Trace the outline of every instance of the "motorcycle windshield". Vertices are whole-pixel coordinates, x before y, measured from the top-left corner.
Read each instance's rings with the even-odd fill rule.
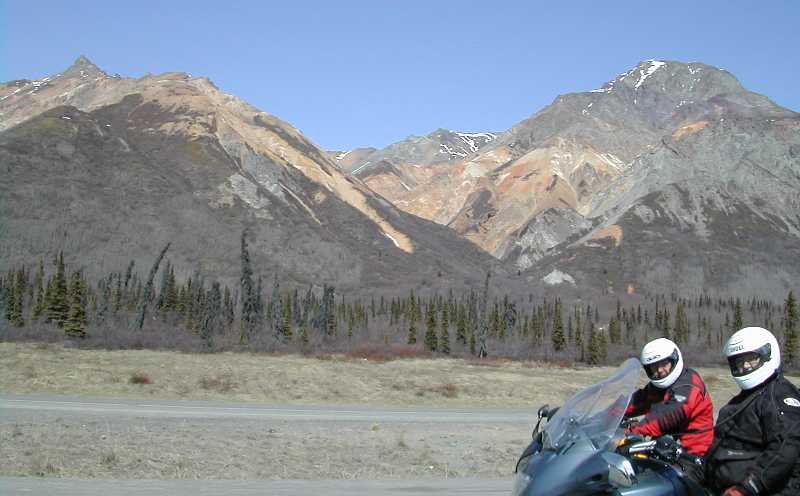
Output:
[[[628,359],[608,378],[577,393],[564,404],[550,420],[544,430],[543,439],[543,448],[558,451],[565,451],[583,439],[588,438],[595,449],[602,450],[606,448],[613,438],[628,406],[631,397],[636,388],[641,372],[640,362],[634,359]]]

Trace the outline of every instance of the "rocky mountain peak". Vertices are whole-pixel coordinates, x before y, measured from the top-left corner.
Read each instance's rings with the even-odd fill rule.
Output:
[[[80,55],[73,63],[73,64],[62,73],[65,75],[77,75],[88,78],[88,77],[100,75],[105,75],[107,74],[92,62],[84,55]]]
[[[697,62],[668,61],[652,59],[640,62],[636,66],[604,84],[601,88],[592,91],[589,93],[612,93],[627,99],[637,99],[648,93],[656,93],[671,100],[690,101],[703,101],[720,94],[740,94],[748,92],[733,75],[723,69]]]

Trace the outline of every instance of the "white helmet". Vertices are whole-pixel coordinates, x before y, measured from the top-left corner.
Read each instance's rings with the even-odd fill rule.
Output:
[[[769,331],[760,327],[746,327],[734,333],[728,340],[724,348],[724,353],[728,361],[734,379],[742,390],[747,390],[755,387],[769,379],[780,367],[781,358],[779,346],[776,337]]]
[[[642,350],[640,360],[652,384],[656,387],[664,390],[674,384],[683,371],[684,366],[681,352],[676,344],[672,341],[665,338],[658,338],[646,344]],[[668,375],[659,379],[656,373],[658,364],[664,361],[669,361],[672,365],[672,369]]]

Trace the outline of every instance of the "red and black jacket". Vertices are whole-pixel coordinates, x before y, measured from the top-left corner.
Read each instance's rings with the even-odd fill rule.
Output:
[[[635,392],[625,415],[627,417],[646,416],[641,422],[630,429],[631,432],[645,436],[657,437],[669,434],[680,439],[685,451],[697,456],[705,456],[714,440],[713,403],[705,384],[697,372],[687,368],[669,388],[663,389],[657,388],[651,383]]]

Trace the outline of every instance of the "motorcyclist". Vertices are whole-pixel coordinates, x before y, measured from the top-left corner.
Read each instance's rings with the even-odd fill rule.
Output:
[[[701,457],[705,456],[713,441],[713,406],[711,397],[700,375],[692,369],[685,368],[681,352],[677,345],[669,339],[660,338],[647,343],[642,349],[640,361],[650,380],[648,384],[634,393],[624,417],[628,418],[645,415],[643,420],[629,428],[630,433],[656,438],[668,434],[680,439],[685,452]]]
[[[706,485],[728,496],[799,495],[800,491],[800,397],[797,387],[782,376],[779,344],[772,332],[759,327],[746,327],[734,333],[723,347],[734,379],[742,391],[720,410],[715,432],[715,440],[708,454],[706,470]]]

